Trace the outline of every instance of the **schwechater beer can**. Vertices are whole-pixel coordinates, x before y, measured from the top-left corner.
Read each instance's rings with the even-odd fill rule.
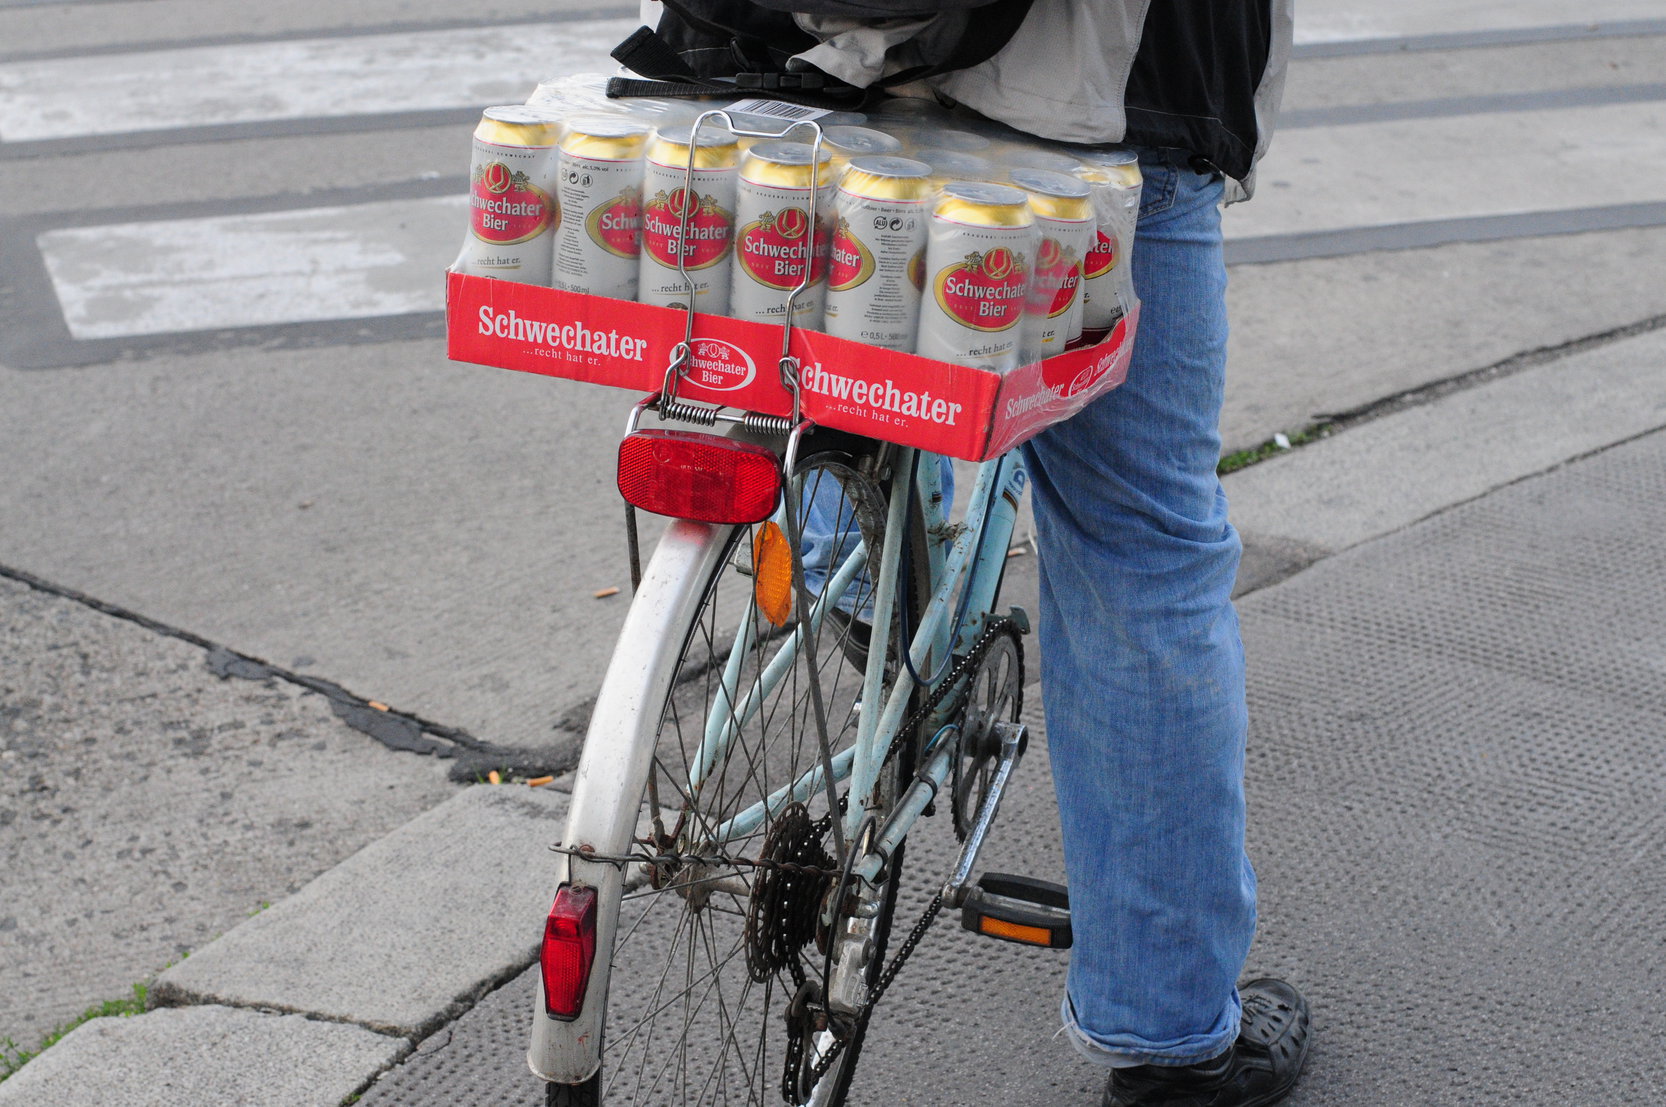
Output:
[[[487,108],[474,133],[470,191],[470,232],[454,267],[460,272],[548,286],[551,275],[551,234],[562,218],[556,195],[555,145],[559,132],[560,114],[549,110],[516,105]]]
[[[1088,186],[1074,177],[1043,169],[1018,168],[1010,172],[1011,183],[1026,193],[1040,236],[1026,311],[1021,354],[1026,363],[1059,354],[1080,338],[1082,331],[1082,262],[1096,240],[1097,226]]]
[[[806,143],[779,140],[757,143],[748,150],[740,165],[736,204],[735,262],[733,267],[729,315],[758,322],[784,322],[789,295],[809,276],[809,283],[793,302],[793,325],[820,329],[826,285],[826,258],[833,193],[829,153],[824,150],[814,152],[819,155],[816,173],[811,172],[812,146]],[[812,176],[816,193],[812,226]]]
[[[933,100],[904,97],[894,97],[883,100],[871,111],[868,125],[896,137],[903,142],[906,156],[915,157],[910,151],[923,147],[935,145],[931,139],[933,132],[950,126],[953,117]]]
[[[707,127],[696,137],[688,125],[660,129],[646,147],[643,190],[643,239],[637,298],[640,302],[720,314],[728,312],[738,149],[734,136],[725,130]],[[677,268],[679,249],[693,292]],[[694,166],[692,185],[686,178],[691,158]],[[685,244],[681,227],[686,214],[688,232]]]
[[[996,174],[992,163],[980,156],[954,151],[928,147],[919,149],[913,157],[931,166],[935,183],[940,187],[955,181],[991,181]]]
[[[1015,143],[1001,150],[997,160],[1009,168],[1041,169],[1062,173],[1073,173],[1081,164],[1080,160],[1067,154]]]
[[[959,181],[946,186],[933,207],[929,228],[925,270],[927,283],[922,302],[917,353],[934,359],[1001,371],[1020,365],[1020,340],[1027,288],[1039,235],[1025,193],[1004,185]]]
[[[878,117],[881,124],[894,120],[923,120],[936,121],[948,118],[948,113],[933,99],[921,97],[893,96],[880,100],[872,109],[869,119]]]
[[[841,179],[834,203],[835,228],[833,233],[823,329],[829,334],[893,350],[913,352],[916,344],[931,196],[934,190],[930,167],[922,162],[891,156],[853,158]]]
[[[983,136],[968,131],[947,129],[933,129],[930,133],[930,145],[936,148],[967,153],[977,153],[989,150],[993,144],[991,140]]]
[[[1126,312],[1134,297],[1131,260],[1143,178],[1133,151],[1087,151],[1083,153],[1084,164],[1073,174],[1091,188],[1097,226],[1096,242],[1088,254],[1084,267],[1083,342],[1100,341]]]
[[[901,152],[903,145],[899,139],[876,129],[854,126],[828,126],[823,129],[822,148],[831,154],[835,180],[853,157],[895,155]]]
[[[558,146],[558,198],[565,217],[554,236],[552,287],[630,301],[636,298],[641,248],[643,160],[648,128],[643,124],[619,117],[582,117],[570,120]]]

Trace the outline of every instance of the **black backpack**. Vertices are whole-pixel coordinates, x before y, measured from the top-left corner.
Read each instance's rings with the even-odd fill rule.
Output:
[[[669,97],[735,96],[752,93],[817,107],[855,108],[882,94],[885,88],[978,64],[997,53],[1015,33],[1034,0],[907,0],[891,5],[878,0],[660,0],[663,10],[658,30],[641,27],[611,52],[616,61],[647,79],[612,78],[606,93],[611,97],[642,96]],[[929,24],[890,55],[903,67],[869,88],[859,88],[813,68],[788,69],[788,60],[820,42],[796,23],[793,12],[877,22],[931,17]]]

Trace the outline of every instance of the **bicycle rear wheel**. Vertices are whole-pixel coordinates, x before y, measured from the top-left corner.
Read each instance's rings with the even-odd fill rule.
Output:
[[[710,540],[727,544],[703,586],[703,599],[687,630],[670,695],[665,704],[636,836],[638,850],[669,860],[638,867],[622,896],[607,1001],[601,1071],[591,1085],[550,1090],[550,1104],[691,1104],[842,1103],[860,1050],[861,1023],[836,1021],[837,1031],[797,1036],[800,1059],[789,1076],[788,1010],[824,1001],[832,969],[824,913],[851,845],[841,855],[832,830],[847,789],[808,784],[824,761],[818,731],[825,726],[830,755],[849,750],[857,733],[866,646],[859,620],[819,617],[806,650],[789,624],[777,629],[758,610],[750,564],[756,528],[742,527]],[[878,552],[888,503],[883,484],[863,472],[863,454],[824,432],[813,438],[799,467],[801,508],[836,504],[833,530],[858,534]],[[902,857],[897,853],[881,885],[863,902],[841,904],[840,923],[858,908],[871,951],[859,971],[870,986],[883,964]],[[874,589],[866,572],[838,571],[855,542],[833,559],[830,592],[846,581],[840,609],[865,613]],[[882,819],[914,765],[911,739],[883,771],[873,812]],[[912,604],[926,594],[924,538],[917,509],[908,512]],[[812,1089],[802,1076],[835,1039],[842,1039],[836,1061]],[[899,667],[879,658],[887,697]],[[712,736],[733,733],[723,757],[712,757]],[[736,816],[762,811],[757,823],[737,830]]]

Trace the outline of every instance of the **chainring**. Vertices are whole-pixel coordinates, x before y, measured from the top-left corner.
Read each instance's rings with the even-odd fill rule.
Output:
[[[951,783],[951,805],[953,824],[958,839],[964,841],[992,783],[1002,739],[996,724],[1017,722],[1021,711],[1024,676],[1022,651],[1016,627],[1006,627],[1005,633],[993,638],[975,670],[970,675],[960,720],[959,748]]]

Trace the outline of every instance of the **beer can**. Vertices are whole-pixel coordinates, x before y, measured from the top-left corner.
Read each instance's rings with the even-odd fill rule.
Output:
[[[636,298],[641,248],[643,160],[648,127],[623,117],[582,117],[570,120],[557,149],[558,199],[565,217],[554,236],[551,286],[559,289],[629,300]]]
[[[933,145],[932,132],[948,127],[952,119],[951,114],[933,100],[905,97],[895,97],[884,100],[870,112],[869,126],[896,137],[903,142],[906,156],[915,157],[914,150]]]
[[[1002,371],[1018,366],[1026,292],[1039,235],[1025,193],[1009,186],[977,182],[956,182],[945,186],[933,207],[929,225],[925,269],[928,285],[922,300],[917,353],[934,359]]]
[[[1037,169],[1060,173],[1073,173],[1081,164],[1079,159],[1067,154],[1016,143],[1002,150],[999,160],[1009,168]]]
[[[931,133],[931,146],[940,149],[968,153],[979,153],[990,149],[993,145],[990,139],[968,131],[948,129],[933,129]]]
[[[937,148],[927,147],[918,150],[913,157],[931,166],[933,177],[939,187],[955,181],[973,182],[994,180],[995,172],[992,163],[980,156]]]
[[[820,328],[826,287],[826,253],[831,223],[832,187],[831,159],[827,151],[813,151],[812,145],[788,140],[756,143],[745,155],[740,166],[736,202],[735,263],[733,267],[729,312],[735,318],[777,323],[785,322],[788,299],[809,274],[809,283],[793,301],[793,325]],[[811,165],[813,152],[819,161],[813,174]]]
[[[561,115],[549,110],[513,105],[486,108],[474,133],[470,180],[471,228],[454,268],[461,272],[547,286],[551,276],[551,234],[562,218],[556,195],[555,148]]]
[[[896,155],[902,151],[903,146],[900,140],[879,130],[855,126],[828,126],[823,129],[822,148],[830,153],[835,180],[853,158],[864,156]]]
[[[728,131],[707,127],[694,136],[690,125],[661,128],[647,144],[644,165],[642,220],[643,228],[637,301],[724,315],[728,310],[738,151],[735,139]],[[687,282],[678,268],[679,255],[687,272]],[[687,176],[692,161],[692,183]],[[687,239],[682,236],[686,217]]]
[[[801,126],[797,114],[801,109],[781,103],[780,108],[789,114],[781,114],[732,108],[727,111],[729,124],[736,133],[736,140],[741,156],[756,143],[805,137],[813,133],[808,127]],[[753,101],[752,105],[762,105],[763,101]]]
[[[835,226],[832,239],[823,328],[829,334],[893,350],[913,352],[916,347],[930,202],[934,190],[930,167],[922,162],[891,156],[853,158],[840,181],[834,203]]]
[[[1072,176],[1047,170],[1019,168],[1011,171],[1011,183],[1026,193],[1040,236],[1026,310],[1022,353],[1025,363],[1059,354],[1080,338],[1082,331],[1082,272],[1084,258],[1094,244],[1097,228],[1089,187]]]
[[[889,120],[935,120],[947,117],[947,112],[933,99],[922,97],[898,96],[888,96],[875,104],[870,113],[870,119],[875,119],[882,125]]]
[[[1143,178],[1133,151],[1085,151],[1084,162],[1073,174],[1091,188],[1097,228],[1096,240],[1085,261],[1083,276],[1083,342],[1098,342],[1122,318],[1134,297],[1131,260]]]

